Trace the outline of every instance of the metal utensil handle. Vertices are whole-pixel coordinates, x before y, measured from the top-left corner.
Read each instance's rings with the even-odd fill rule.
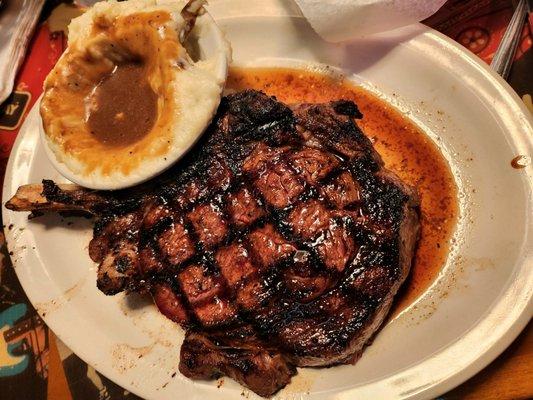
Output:
[[[520,0],[515,10],[511,20],[494,55],[491,65],[492,68],[505,79],[508,77],[520,39],[523,30],[524,22],[527,13],[526,0]]]

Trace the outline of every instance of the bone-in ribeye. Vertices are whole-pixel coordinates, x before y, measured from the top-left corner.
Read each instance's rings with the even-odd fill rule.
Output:
[[[353,102],[343,100],[322,104],[285,105],[257,91],[244,91],[225,97],[213,122],[199,144],[169,172],[142,187],[118,192],[94,192],[44,181],[42,185],[23,186],[6,207],[17,210],[43,211],[72,209],[89,211],[97,217],[89,249],[90,257],[99,264],[97,285],[106,295],[125,290],[149,292],[162,313],[186,329],[186,337],[181,350],[180,371],[190,378],[212,379],[226,374],[264,397],[272,394],[287,384],[298,366],[324,366],[355,362],[388,313],[393,298],[409,271],[419,233],[419,204],[416,192],[383,167],[383,161],[354,121],[362,116]]]

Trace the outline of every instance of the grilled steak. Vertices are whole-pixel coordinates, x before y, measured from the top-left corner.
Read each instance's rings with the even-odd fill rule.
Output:
[[[246,90],[224,98],[215,119],[202,140],[178,165],[155,181],[135,189],[112,193],[94,192],[44,181],[42,186],[24,186],[6,207],[18,210],[86,210],[98,216],[88,253],[99,266],[97,285],[107,295],[125,290],[150,292],[160,312],[186,329],[186,337],[181,352],[180,372],[191,378],[211,379],[227,374],[260,395],[269,396],[288,383],[297,366],[325,366],[356,361],[365,345],[384,320],[396,292],[408,274],[419,231],[418,199],[415,191],[383,167],[382,160],[354,121],[362,116],[353,102],[339,101],[323,104],[302,104],[289,107],[259,92]]]

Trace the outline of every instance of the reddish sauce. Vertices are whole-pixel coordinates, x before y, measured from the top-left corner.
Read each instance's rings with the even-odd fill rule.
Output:
[[[287,103],[308,102],[322,102],[338,99],[349,99],[355,101],[364,116],[358,123],[383,158],[385,165],[407,183],[416,187],[421,197],[422,223],[421,237],[409,279],[403,287],[394,306],[393,314],[397,313],[409,305],[426,290],[435,278],[444,264],[449,250],[449,244],[458,215],[457,191],[452,174],[444,157],[423,131],[396,109],[367,91],[350,83],[321,74],[299,70],[275,68],[241,69],[234,68],[230,72],[227,88],[238,90],[249,88],[261,90]]]
[[[517,156],[511,160],[511,166],[515,169],[521,169],[526,168],[529,163],[529,159],[527,156],[521,155],[519,155]]]

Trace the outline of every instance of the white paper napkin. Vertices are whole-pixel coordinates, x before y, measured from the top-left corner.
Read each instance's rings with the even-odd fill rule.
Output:
[[[444,4],[447,0],[294,0],[299,6],[303,14],[308,20],[315,31],[326,40],[332,42],[338,42],[375,33],[392,30],[418,22],[432,15]]]
[[[7,0],[0,11],[0,104],[11,94],[13,87],[16,74],[24,58],[27,46],[30,39],[44,3],[44,0]]]

